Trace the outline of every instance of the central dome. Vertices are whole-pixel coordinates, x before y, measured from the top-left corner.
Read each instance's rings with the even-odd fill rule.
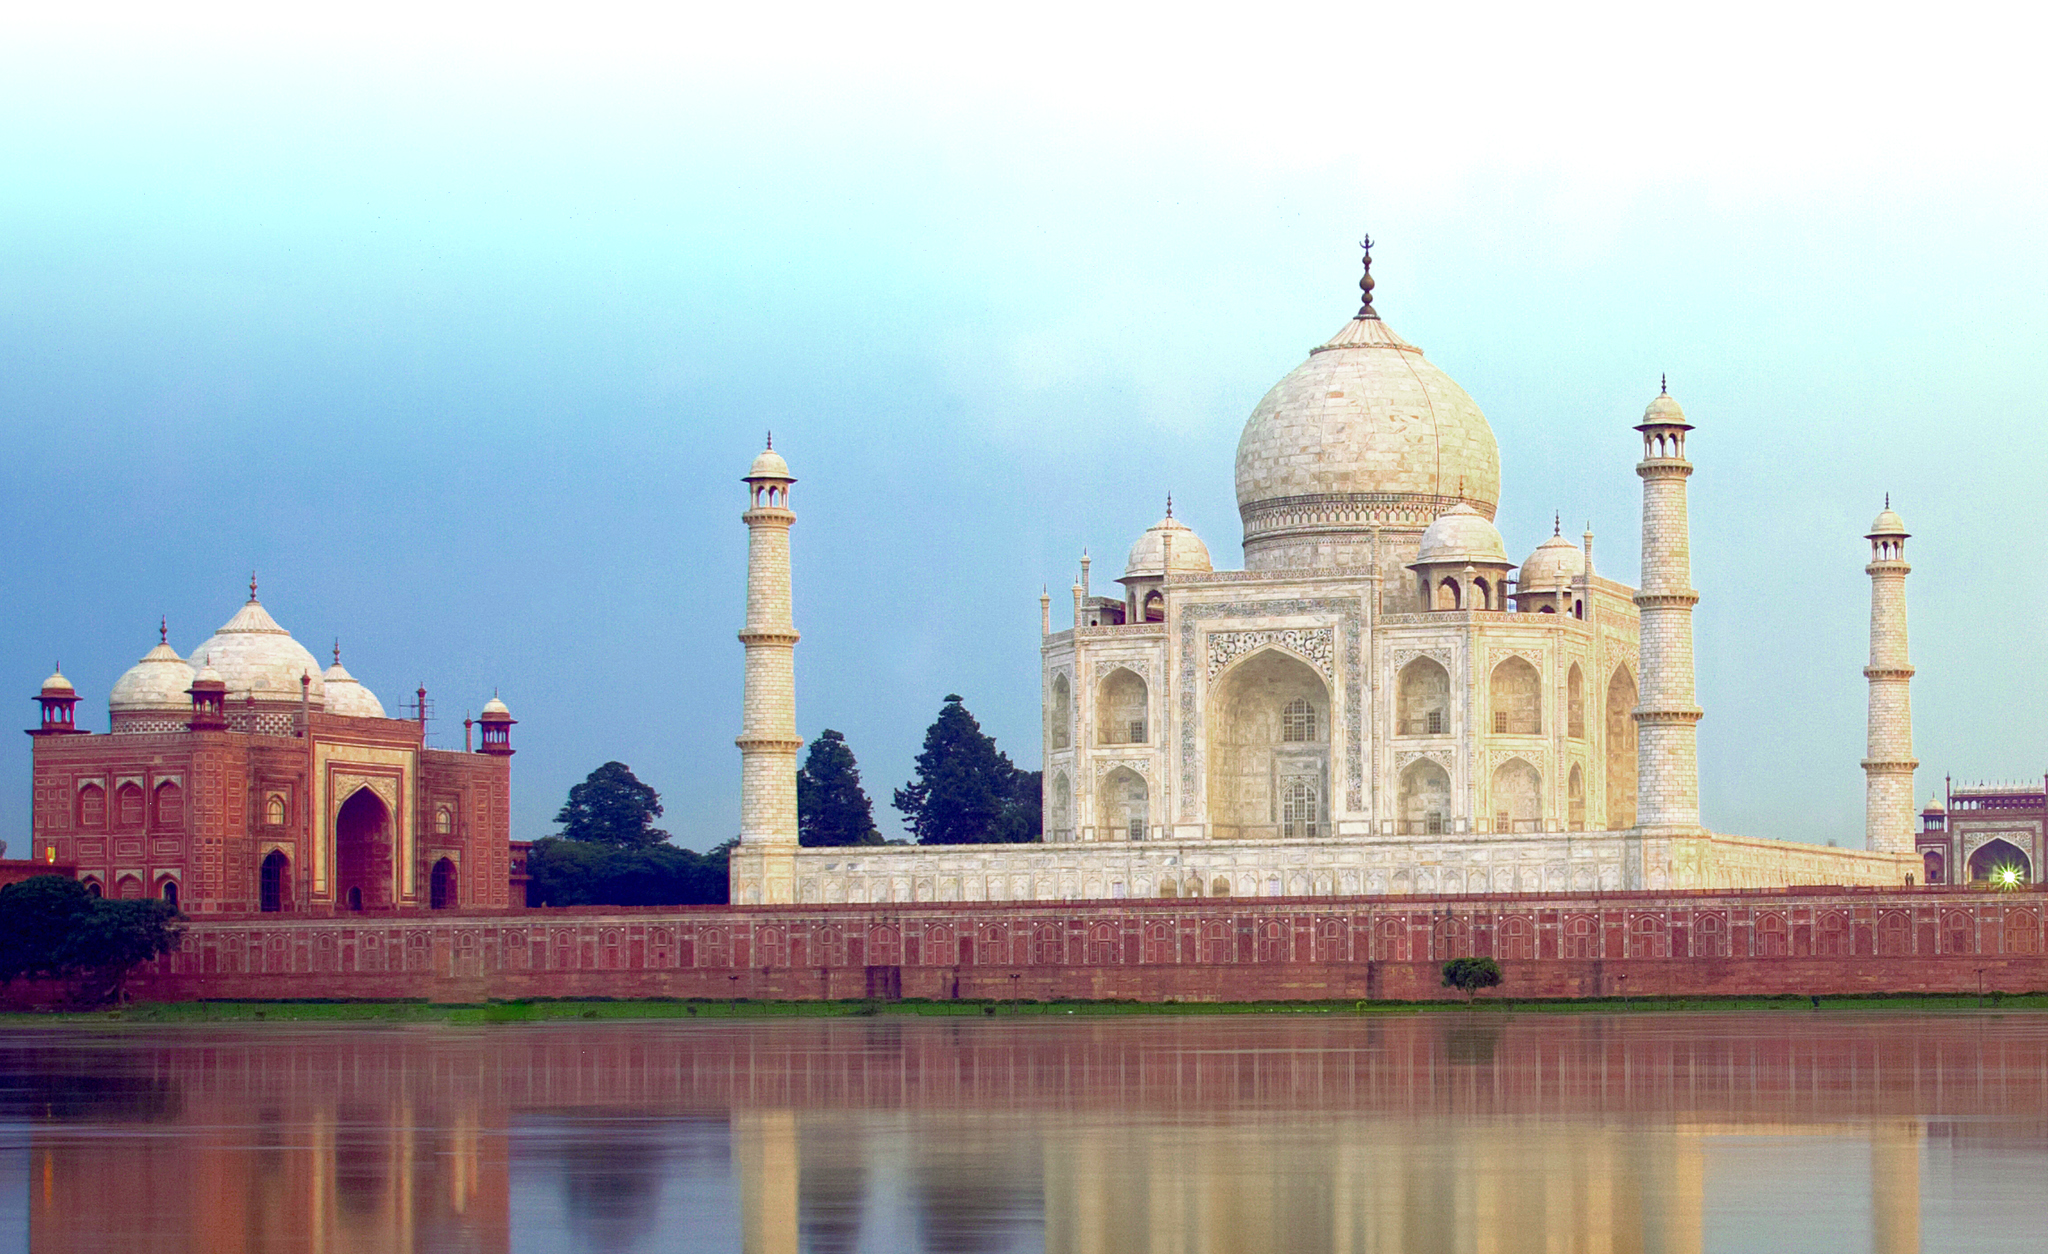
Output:
[[[252,696],[259,702],[299,702],[302,676],[310,680],[307,694],[314,708],[324,708],[324,675],[313,655],[272,619],[251,592],[253,597],[223,626],[189,655],[189,664],[195,669],[210,667],[226,682],[230,700],[238,702]]]
[[[1236,486],[1248,568],[1350,563],[1343,553],[1323,551],[1352,549],[1374,529],[1419,532],[1458,503],[1468,503],[1489,520],[1497,508],[1500,478],[1498,446],[1482,411],[1463,389],[1381,321],[1368,305],[1266,394],[1243,429],[1236,460]]]

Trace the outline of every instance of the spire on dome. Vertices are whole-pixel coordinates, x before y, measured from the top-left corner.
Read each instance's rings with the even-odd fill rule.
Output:
[[[1668,395],[1668,374],[1660,372],[1660,395]]]
[[[1171,492],[1169,491],[1166,498],[1166,518],[1173,518],[1173,505]]]
[[[766,449],[772,451],[773,446],[772,441],[772,429],[766,430]]]
[[[249,583],[249,603],[253,604],[258,602],[257,592],[258,584],[256,572],[253,569]]]
[[[1554,523],[1553,534],[1554,538],[1561,537],[1561,510],[1554,513]]]
[[[332,649],[333,664],[338,666],[340,664],[338,636],[334,641]]]
[[[160,644],[167,644],[167,614],[160,617]]]
[[[1361,306],[1354,318],[1377,320],[1378,316],[1372,306],[1372,295],[1375,283],[1370,271],[1372,240],[1368,234],[1362,237],[1359,245],[1363,252],[1363,273],[1359,284],[1362,300]]]

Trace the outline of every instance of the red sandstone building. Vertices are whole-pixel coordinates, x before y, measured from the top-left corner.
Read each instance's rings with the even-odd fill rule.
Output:
[[[510,905],[509,712],[495,697],[481,712],[481,745],[459,752],[426,747],[425,718],[388,718],[376,697],[335,661],[326,671],[257,601],[252,579],[250,599],[232,619],[184,659],[163,640],[113,685],[108,733],[92,734],[77,726],[78,692],[59,672],[43,684],[34,747],[32,858],[70,866],[92,892],[124,898],[162,897],[195,914],[246,912],[331,913]]]
[[[2017,882],[2034,883],[2048,848],[2048,782],[1997,784],[1959,784],[1948,780],[1945,802],[1932,799],[1922,813],[1917,848],[1923,859],[1926,884],[1986,884],[2010,874]]]

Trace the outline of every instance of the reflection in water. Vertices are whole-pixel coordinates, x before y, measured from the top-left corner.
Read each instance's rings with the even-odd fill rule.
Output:
[[[2038,1228],[2031,1201],[2048,1160],[2048,1016],[1764,1013],[1760,1015],[1464,1015],[1333,1017],[801,1021],[387,1029],[22,1030],[0,1037],[0,1128],[17,1128],[0,1211],[26,1210],[33,1251],[369,1251],[794,1250],[1214,1254],[1272,1250],[1419,1252],[2028,1249]]]

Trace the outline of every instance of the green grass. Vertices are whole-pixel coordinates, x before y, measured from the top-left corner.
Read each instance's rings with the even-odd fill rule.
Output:
[[[271,1022],[464,1025],[581,1021],[636,1021],[686,1019],[743,1020],[885,1016],[1008,1018],[1024,1016],[1402,1015],[1437,1012],[1567,1014],[1577,1013],[1772,1012],[1973,1012],[1981,1009],[2048,1011],[2048,993],[2023,994],[1881,995],[1822,997],[1817,1006],[1806,996],[1708,998],[1617,997],[1533,1000],[1481,997],[1468,1006],[1458,1001],[1173,1002],[1073,1001],[901,1001],[529,1000],[450,1005],[420,1001],[213,1001],[133,1004],[117,1009],[65,1013],[0,1015],[0,1025],[149,1023],[170,1025]]]

